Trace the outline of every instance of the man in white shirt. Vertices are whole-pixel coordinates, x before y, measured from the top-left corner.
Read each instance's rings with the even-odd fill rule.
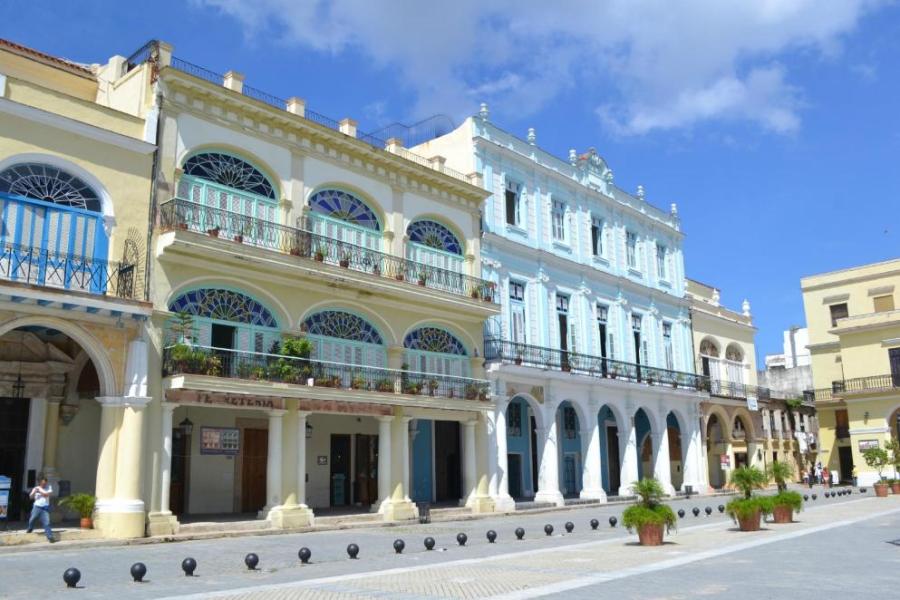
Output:
[[[52,488],[48,483],[47,477],[42,477],[38,485],[30,491],[29,496],[34,502],[28,524],[27,533],[32,533],[35,521],[39,520],[44,530],[45,535],[50,543],[54,543],[56,541],[51,530],[49,513],[50,509],[50,497],[52,493]]]

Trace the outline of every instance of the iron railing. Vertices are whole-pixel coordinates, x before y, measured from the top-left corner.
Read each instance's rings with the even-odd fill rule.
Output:
[[[604,378],[644,383],[651,385],[665,385],[674,388],[698,390],[708,390],[709,382],[707,378],[701,375],[648,366],[590,355],[502,340],[488,337],[485,341],[485,356],[486,360],[564,371]]]
[[[837,439],[850,439],[849,426],[847,425],[839,425],[835,427],[835,434]]]
[[[834,396],[834,390],[831,388],[818,388],[820,389],[808,390],[803,391],[803,398],[806,403],[814,403],[820,401],[831,401]]]
[[[130,299],[140,299],[142,290],[141,279],[137,277],[137,265],[48,251],[49,250],[10,244],[0,245],[0,279],[25,283],[38,286]]]
[[[163,355],[163,376],[178,375],[200,375],[257,381],[276,382],[307,386],[358,390],[371,392],[486,401],[489,396],[489,383],[484,380],[447,375],[323,361],[315,359],[184,344],[165,347]]]
[[[900,388],[900,373],[894,374],[871,376],[834,381],[831,388],[822,388],[804,391],[804,401],[826,401],[856,394],[885,391]]]
[[[356,271],[496,304],[499,300],[492,282],[445,269],[416,262],[314,233],[305,228],[294,228],[249,216],[176,198],[162,204],[160,208],[162,231],[187,230],[237,242]]]
[[[749,397],[754,397],[761,400],[768,400],[771,396],[769,388],[740,383],[711,379],[709,382],[709,390],[711,395],[721,397],[745,400]]]

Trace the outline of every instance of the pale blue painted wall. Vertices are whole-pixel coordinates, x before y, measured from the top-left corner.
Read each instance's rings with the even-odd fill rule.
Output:
[[[531,496],[536,492],[533,480],[533,475],[531,471],[531,438],[530,434],[531,430],[530,423],[531,411],[527,402],[520,398],[514,398],[511,403],[515,403],[521,407],[522,415],[522,425],[520,435],[510,435],[508,430],[507,441],[507,453],[519,453],[522,458],[521,462],[522,466],[522,486],[523,496]]]
[[[415,502],[433,502],[433,420],[416,419],[415,435],[411,449],[413,458],[411,499]]]

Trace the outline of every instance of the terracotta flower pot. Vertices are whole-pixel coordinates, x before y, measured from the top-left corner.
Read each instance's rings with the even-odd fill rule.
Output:
[[[782,505],[780,506],[775,505],[773,509],[773,521],[777,524],[788,524],[793,522],[793,510],[791,506]]]
[[[873,486],[875,490],[876,497],[888,497],[889,486],[884,483],[877,483]]]
[[[891,490],[893,494],[900,494],[900,482],[893,482],[891,486]]]
[[[648,546],[658,546],[663,544],[664,525],[660,524],[646,524],[638,528],[639,541],[641,545]]]
[[[92,529],[93,527],[93,521],[91,517],[82,517],[80,520],[80,527],[83,529]]]
[[[760,531],[760,519],[761,515],[760,510],[756,509],[751,515],[743,518],[739,517],[738,520],[740,530],[745,532]]]

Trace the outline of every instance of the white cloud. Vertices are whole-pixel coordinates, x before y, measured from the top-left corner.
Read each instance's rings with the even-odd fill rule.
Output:
[[[792,133],[800,127],[801,90],[791,83],[783,60],[796,50],[837,56],[843,36],[852,32],[862,16],[880,4],[882,0],[683,0],[675,6],[670,0],[560,0],[551,3],[544,0],[459,0],[441,4],[412,0],[343,0],[298,2],[294,0],[194,0],[219,9],[242,22],[250,38],[260,36],[326,53],[360,51],[378,67],[393,70],[415,96],[417,114],[470,112],[480,100],[491,102],[494,112],[514,111],[520,115],[539,109],[572,85],[590,95],[604,124],[622,136],[685,127],[716,119],[749,121],[776,133]]]

